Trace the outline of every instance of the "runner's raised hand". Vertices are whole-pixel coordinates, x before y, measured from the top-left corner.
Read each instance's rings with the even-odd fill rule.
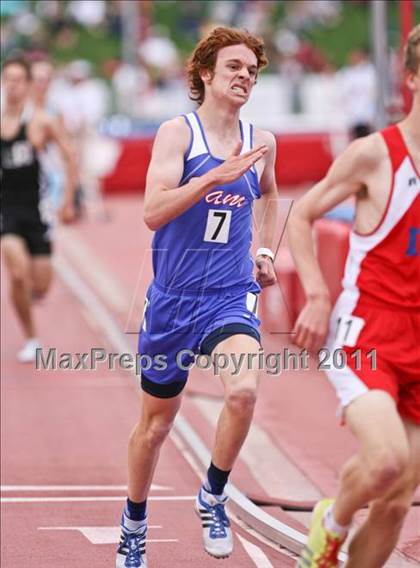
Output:
[[[267,145],[263,144],[243,154],[240,154],[242,143],[238,142],[233,152],[225,162],[213,170],[212,171],[215,181],[218,185],[227,184],[236,181],[258,161],[265,155],[268,150]]]

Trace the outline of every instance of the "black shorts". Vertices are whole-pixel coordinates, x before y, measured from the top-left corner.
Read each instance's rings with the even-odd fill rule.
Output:
[[[41,220],[40,214],[37,207],[27,210],[15,207],[2,207],[0,219],[0,233],[1,237],[7,234],[14,234],[23,238],[27,246],[30,255],[51,255],[52,250],[51,237],[51,227]]]

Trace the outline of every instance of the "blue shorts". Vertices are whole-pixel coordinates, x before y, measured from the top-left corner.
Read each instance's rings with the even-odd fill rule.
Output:
[[[162,288],[158,283],[154,282],[150,286],[146,295],[144,316],[140,332],[138,350],[142,357],[141,374],[143,390],[157,397],[166,398],[178,395],[185,385],[188,377],[188,368],[194,362],[193,354],[203,353],[209,355],[217,344],[235,334],[247,334],[260,341],[259,327],[260,321],[256,314],[258,296],[260,289],[258,284],[252,283],[248,286],[199,295],[185,292],[181,293]]]

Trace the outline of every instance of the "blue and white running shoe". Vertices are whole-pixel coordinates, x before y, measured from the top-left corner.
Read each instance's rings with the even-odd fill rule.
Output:
[[[116,568],[147,568],[147,563],[145,551],[146,541],[147,524],[145,522],[138,531],[134,532],[128,531],[121,524],[121,535],[116,558]]]
[[[230,526],[230,522],[225,512],[225,505],[229,499],[224,493],[220,496],[216,496],[210,493],[202,486],[196,499],[195,509],[202,522],[204,547],[207,553],[216,558],[226,558],[232,553],[233,545],[232,532]]]

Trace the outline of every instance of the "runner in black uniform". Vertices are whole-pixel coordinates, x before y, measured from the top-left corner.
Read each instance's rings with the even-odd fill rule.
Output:
[[[18,359],[22,362],[31,362],[35,360],[36,348],[40,346],[35,330],[31,307],[32,299],[42,297],[48,289],[52,278],[50,222],[52,219],[43,197],[45,185],[40,159],[40,154],[49,142],[56,142],[60,150],[67,175],[64,204],[60,212],[61,219],[65,222],[71,221],[73,217],[72,202],[74,185],[71,152],[57,122],[52,120],[44,111],[33,108],[30,110],[27,104],[30,85],[30,68],[24,59],[15,58],[5,61],[2,71],[2,81],[5,101],[1,124],[1,161],[0,165],[1,183],[1,216],[0,221],[2,257],[9,273],[12,300],[27,340],[25,346],[18,354]]]
[[[51,255],[50,228],[46,216],[42,214],[42,194],[45,190],[43,176],[37,149],[32,144],[28,138],[27,129],[28,122],[23,115],[18,132],[15,136],[9,139],[1,137],[1,217],[0,228],[2,236],[9,233],[20,235],[24,240],[30,255]]]

